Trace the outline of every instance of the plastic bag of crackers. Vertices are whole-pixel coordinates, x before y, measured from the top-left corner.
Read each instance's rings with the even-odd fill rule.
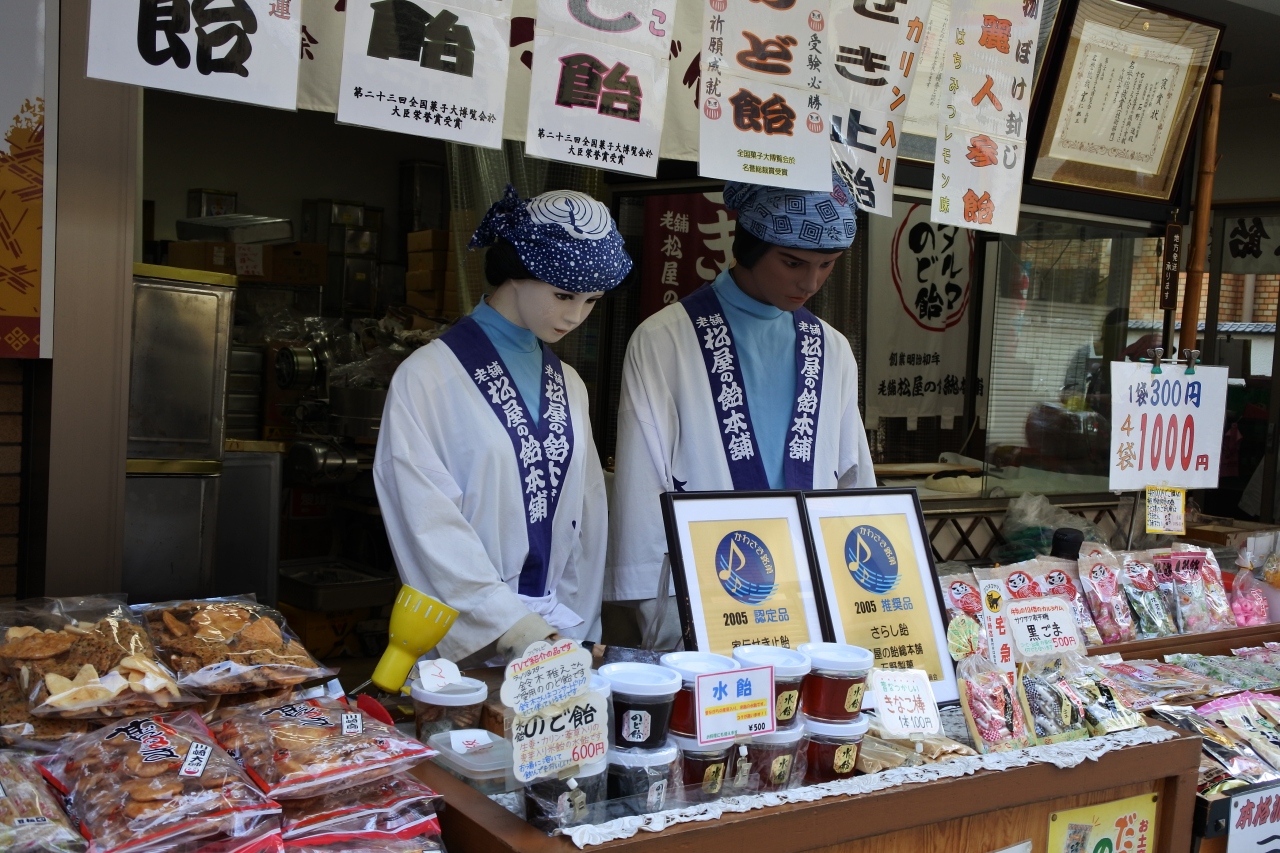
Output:
[[[29,691],[23,690],[17,677],[0,675],[0,745],[45,752],[55,749],[60,741],[83,734],[97,727],[95,723],[85,720],[38,717],[30,712],[28,697]]]
[[[49,789],[30,755],[7,751],[0,753],[0,812],[0,849],[10,853],[81,853],[85,848],[85,843]]]
[[[308,680],[333,676],[337,671],[322,666],[289,630],[282,615],[274,609],[245,598],[220,598],[139,605],[133,608],[144,617],[147,628],[163,659],[178,674],[179,685],[204,694],[226,694],[269,690],[293,686]]]
[[[216,710],[210,717],[210,728],[222,747],[237,759],[263,791],[279,800],[309,797],[337,787],[349,787],[400,772],[436,754],[434,750],[337,698],[321,697],[265,707],[263,703]]]
[[[144,851],[278,849],[280,806],[260,792],[238,764],[219,746],[196,712],[186,711],[166,716],[140,717],[114,722],[100,730],[65,743],[55,754],[40,759],[41,772],[63,796],[95,853],[140,853]]]
[[[37,716],[85,719],[134,716],[174,710],[173,706],[198,702],[200,698],[180,688],[172,672],[159,661],[152,643],[134,615],[124,603],[112,597],[36,599],[9,604],[0,610],[0,629],[4,632],[0,649],[0,672],[17,680],[28,699],[30,712]]]
[[[285,848],[296,853],[320,853],[330,851],[378,851],[382,853],[417,853],[421,851],[443,850],[435,804],[441,799],[435,791],[407,773],[400,773],[357,786],[324,793],[312,798],[283,801],[282,825]]]

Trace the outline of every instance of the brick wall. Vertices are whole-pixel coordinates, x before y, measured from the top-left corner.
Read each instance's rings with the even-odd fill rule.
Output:
[[[1159,272],[1160,258],[1155,252],[1157,239],[1151,238],[1140,241],[1142,254],[1134,259],[1130,301],[1130,319],[1163,322],[1163,313],[1159,308]],[[1280,302],[1280,274],[1263,274],[1256,276],[1252,322],[1276,322],[1277,307]],[[1240,274],[1223,273],[1219,305],[1219,322],[1237,322],[1243,320],[1244,276]],[[1179,275],[1179,302],[1175,318],[1181,320],[1182,298],[1185,292],[1185,272]],[[1207,309],[1207,284],[1202,296],[1198,320],[1205,321]]]
[[[24,372],[22,362],[14,359],[0,359],[0,598],[15,596],[17,589],[19,526],[19,505],[21,496],[24,386],[23,381]]]

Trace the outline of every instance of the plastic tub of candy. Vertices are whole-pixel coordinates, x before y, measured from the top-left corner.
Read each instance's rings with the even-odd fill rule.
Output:
[[[673,736],[672,740],[681,752],[682,782],[684,790],[684,799],[693,803],[711,802],[724,796],[733,769],[737,748],[733,742],[705,745],[699,745],[696,738]]]
[[[791,728],[799,723],[802,703],[802,683],[811,666],[810,657],[801,650],[794,650],[771,646],[741,646],[733,650],[733,656],[743,668],[770,666],[774,667],[775,699],[775,724],[778,729]]]
[[[751,763],[751,772],[756,778],[758,791],[768,792],[782,790],[789,786],[801,741],[806,733],[803,717],[792,728],[779,730],[772,733],[754,736],[747,746],[748,759]]]
[[[433,736],[426,742],[439,752],[432,760],[439,766],[485,795],[500,794],[520,788],[514,778],[512,746],[507,740],[483,730],[458,730],[459,738],[487,739],[492,745],[488,748],[458,752],[453,749],[452,738],[453,732],[441,732]]]
[[[438,691],[430,692],[424,689],[420,680],[412,681],[410,693],[414,705],[416,735],[417,739],[424,742],[437,733],[478,727],[482,707],[488,696],[488,689],[484,682],[472,678],[462,677],[460,683],[446,685]]]
[[[668,736],[670,716],[675,697],[682,687],[682,677],[673,670],[657,665],[635,662],[605,664],[598,673],[610,683],[614,713],[610,721],[612,743],[621,748],[640,749],[652,749],[665,745]]]
[[[607,761],[600,760],[591,764],[583,765],[578,774],[568,779],[549,778],[536,780],[526,784],[524,789],[526,821],[541,830],[550,833],[556,830],[588,821],[590,807],[604,800],[606,796],[606,777]],[[579,798],[574,795],[579,791],[583,795]],[[580,808],[575,810],[575,798]]]
[[[627,810],[635,814],[645,814],[663,810],[666,806],[672,786],[680,781],[680,751],[674,743],[668,740],[667,744],[657,749],[649,750],[610,750],[608,756],[608,770],[607,791],[609,800],[623,799]]]
[[[802,693],[802,704],[807,718],[828,722],[850,722],[860,714],[867,678],[874,665],[874,657],[868,649],[844,644],[819,642],[803,644],[799,648],[812,659],[812,670],[805,678]]]
[[[869,728],[869,721],[861,714],[852,721],[845,723],[830,723],[809,719],[804,722],[808,738],[806,747],[807,767],[804,784],[814,784],[833,781],[853,776],[858,755],[863,739]]]
[[[660,660],[662,665],[678,673],[682,680],[682,687],[675,697],[670,722],[670,729],[673,734],[688,737],[696,737],[696,679],[698,675],[737,670],[739,666],[738,662],[726,656],[706,652],[686,651],[663,654]]]

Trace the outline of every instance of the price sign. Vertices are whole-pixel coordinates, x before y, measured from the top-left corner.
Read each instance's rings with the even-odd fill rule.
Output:
[[[569,701],[554,709],[546,708],[529,718],[517,718],[512,724],[512,736],[515,777],[522,782],[556,774],[568,767],[603,759],[607,749],[607,707],[605,697],[597,692],[588,692],[584,696]]]
[[[1072,605],[1064,599],[1053,597],[1008,602],[1005,621],[1010,627],[1016,649],[1023,658],[1068,652],[1084,652],[1075,621]]]
[[[580,647],[576,640],[566,639],[553,644],[542,641],[529,645],[523,656],[508,665],[500,692],[502,702],[513,709],[517,716],[527,716],[585,693],[589,685],[591,670],[591,654]]]
[[[913,735],[935,735],[941,733],[941,724],[937,705],[927,672],[918,669],[902,670],[885,670],[873,669],[869,680],[875,701],[876,713],[889,735],[896,738],[909,738]]]
[[[1181,535],[1185,534],[1185,504],[1186,490],[1179,488],[1149,486],[1146,491],[1146,531],[1151,534],[1166,534]]]
[[[1139,490],[1154,485],[1184,488],[1217,488],[1219,474],[1228,372],[1226,367],[1197,367],[1194,374],[1188,374],[1182,365],[1166,365],[1161,373],[1153,373],[1152,364],[1111,362],[1112,404],[1109,489],[1114,490]]]
[[[766,734],[775,731],[775,695],[773,666],[764,666],[719,673],[697,675],[695,694],[698,743],[702,745],[732,740],[738,736]]]

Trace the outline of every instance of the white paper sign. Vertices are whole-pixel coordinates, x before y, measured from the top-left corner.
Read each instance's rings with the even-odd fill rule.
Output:
[[[1181,535],[1185,534],[1185,489],[1166,487],[1148,487],[1146,491],[1146,531],[1151,534],[1164,534]]]
[[[417,666],[417,679],[425,690],[429,692],[435,692],[450,684],[460,684],[462,676],[456,664],[445,659],[434,659],[419,662]]]
[[[806,190],[831,191],[831,158],[825,96],[780,86],[763,85],[730,75],[708,76],[704,68],[704,75],[710,85],[704,92],[700,129],[699,175]]]
[[[591,654],[580,646],[576,640],[564,639],[553,644],[542,641],[531,644],[523,656],[508,664],[500,693],[501,701],[515,712],[517,716],[528,716],[552,705],[557,705],[579,696],[588,690],[591,674]]]
[[[301,46],[297,108],[337,113],[340,85],[345,22],[345,5],[331,0],[302,0]]]
[[[461,755],[470,752],[477,752],[489,749],[493,746],[493,741],[489,733],[482,729],[468,729],[466,730],[454,730],[450,732],[450,743],[453,750]]]
[[[556,774],[567,767],[603,759],[607,749],[607,705],[603,694],[589,692],[554,709],[546,709],[529,718],[519,718],[512,723],[512,735],[515,777],[522,782]]]
[[[1182,365],[1165,365],[1160,374],[1153,374],[1151,363],[1111,362],[1111,431],[1109,488],[1113,490],[1139,490],[1154,485],[1184,488],[1217,488],[1218,482],[1229,368],[1200,366],[1189,376]]]
[[[1005,616],[1011,629],[1015,647],[1023,658],[1072,652],[1083,653],[1084,649],[1076,624],[1072,605],[1063,599],[1055,597],[1044,597],[1029,600],[1009,601]]]
[[[676,4],[675,0],[563,0],[538,0],[537,15],[537,26],[555,33],[635,50],[654,56],[665,56],[674,26]]]
[[[860,209],[883,216],[892,216],[894,178],[897,162],[898,135],[902,122],[900,116],[868,109],[861,109],[852,103],[831,99],[829,103],[831,126],[830,143],[832,164],[855,195]]]
[[[758,88],[777,85],[813,92],[826,92],[826,81],[830,68],[823,63],[827,60],[826,19],[830,12],[829,4],[820,0],[763,0],[728,3],[724,0],[704,0],[703,39],[702,60],[705,74],[730,74],[749,81]]]
[[[911,88],[921,72],[922,62],[919,55],[932,3],[917,1],[909,4],[876,2],[839,4],[831,9],[832,29],[829,53],[835,66],[827,87],[832,95],[859,105],[866,109],[904,117]],[[902,118],[898,118],[898,131],[902,131]]]
[[[129,4],[113,0],[96,0],[91,4],[87,76],[122,83],[293,110],[297,103],[300,43],[301,0],[225,0],[217,4],[179,0],[138,0]]]
[[[1026,143],[1016,139],[991,135],[951,125],[943,125],[938,136],[934,174],[932,220],[937,223],[1008,234],[1016,234],[1019,211]]]
[[[1275,836],[1280,835],[1280,815],[1275,812],[1274,805],[1280,792],[1280,784],[1232,796],[1226,847],[1227,853],[1265,853],[1275,847]]]
[[[656,173],[665,107],[668,71],[666,62],[648,54],[560,35],[538,28],[535,37],[532,81],[526,135],[527,155],[614,171],[653,177]]]
[[[927,18],[916,59],[918,79],[908,99],[905,126],[907,132],[929,137],[936,136],[939,110],[942,105],[942,97],[945,91],[942,85],[946,68],[946,58],[944,50],[950,16],[951,0],[934,0]]]
[[[1005,599],[1003,582],[998,579],[979,579],[978,583],[983,607],[982,612],[983,626],[988,636],[988,657],[995,666],[1012,675],[1016,668],[1013,658],[1013,641],[1003,606]]]
[[[936,701],[927,672],[918,669],[902,670],[885,670],[873,669],[869,679],[874,698],[877,717],[890,735],[900,738],[940,734],[942,728]]]
[[[415,0],[378,0],[374,3],[354,2],[348,6],[338,107],[338,121],[491,148],[501,148],[510,25],[507,20],[468,9]],[[490,1],[486,4],[505,12],[505,5]]]
[[[179,776],[186,778],[199,778],[203,773],[211,756],[212,747],[197,741],[192,743],[186,755],[182,766],[179,771]]]
[[[341,726],[342,734],[347,735],[357,735],[363,733],[363,715],[357,711],[350,713],[343,713],[341,716]]]
[[[732,740],[737,737],[764,734],[775,731],[775,701],[774,670],[772,666],[763,666],[718,673],[697,675],[695,690],[695,701],[698,743],[702,745]]]

